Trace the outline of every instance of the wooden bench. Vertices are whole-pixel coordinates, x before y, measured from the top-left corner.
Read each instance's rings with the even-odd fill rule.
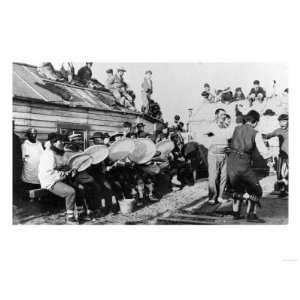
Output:
[[[31,202],[33,202],[37,200],[38,201],[42,200],[40,199],[42,198],[50,195],[51,193],[46,189],[31,189],[33,190],[29,190],[29,197]]]

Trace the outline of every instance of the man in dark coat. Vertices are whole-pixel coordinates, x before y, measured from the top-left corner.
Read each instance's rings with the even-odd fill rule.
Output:
[[[150,137],[152,136],[148,133],[144,131],[144,126],[146,126],[142,123],[139,123],[136,125],[137,129],[137,137],[140,138],[145,138]]]
[[[259,201],[263,193],[263,192],[256,174],[252,168],[252,157],[255,150],[258,150],[262,157],[268,161],[268,167],[271,163],[271,153],[266,147],[263,140],[262,135],[255,130],[255,129],[260,119],[260,114],[252,109],[246,116],[246,123],[241,125],[236,126],[232,138],[229,151],[227,163],[227,169],[230,185],[233,189],[235,193],[234,194],[233,211],[235,220],[241,218],[240,214],[241,206],[241,201],[244,199],[248,201],[246,216],[247,221],[260,223],[264,222],[263,220],[258,218],[256,214],[257,206],[259,206]]]
[[[92,78],[92,72],[91,68],[93,64],[92,62],[87,62],[85,66],[79,69],[79,70],[77,75],[80,82],[87,86],[90,82]]]

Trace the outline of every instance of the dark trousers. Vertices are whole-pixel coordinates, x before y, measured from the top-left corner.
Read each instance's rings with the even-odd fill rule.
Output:
[[[289,164],[288,159],[288,155],[283,152],[281,152],[278,159],[277,170],[276,169],[277,175],[277,180],[282,180],[284,176],[285,178],[283,179],[288,179],[288,168]],[[284,164],[286,164],[287,170],[287,174],[283,174],[283,168]]]
[[[230,183],[231,186],[234,191],[240,193],[244,193],[246,192],[250,194],[258,197],[262,197],[262,189],[259,183],[257,176],[251,167],[251,162],[250,157],[236,153],[230,153],[228,157],[227,164],[227,170]]]

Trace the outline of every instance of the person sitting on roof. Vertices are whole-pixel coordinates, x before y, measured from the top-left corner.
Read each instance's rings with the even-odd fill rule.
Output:
[[[235,90],[234,96],[233,97],[234,101],[238,101],[245,100],[246,97],[245,96],[243,92],[241,87],[237,87]]]
[[[80,221],[90,221],[93,215],[94,217],[99,209],[100,210],[101,203],[100,200],[101,192],[101,188],[95,180],[88,172],[88,169],[80,172],[71,180],[69,180],[69,184],[77,191],[78,196],[85,200],[85,208],[82,206],[77,208]],[[68,136],[69,143],[64,147],[66,159],[71,158],[74,154],[82,152],[82,135],[79,133],[70,133]]]
[[[87,62],[85,66],[79,69],[77,74],[79,82],[86,86],[89,86],[90,83],[92,78],[92,73],[93,75],[91,68],[93,64],[92,62]]]
[[[135,97],[134,93],[133,92],[128,90],[128,85],[124,80],[124,75],[126,71],[123,67],[117,68],[117,72],[114,76],[112,69],[107,70],[106,73],[108,74],[107,83],[107,87],[112,93],[116,99],[119,104],[126,107],[130,109],[134,109],[135,105],[134,101]]]
[[[149,108],[148,115],[158,120],[163,121],[161,109],[158,103],[151,99],[149,99]]]
[[[176,129],[177,129],[178,125],[180,121],[180,116],[179,115],[175,115],[174,117],[174,121],[172,125],[169,127]]]
[[[64,78],[63,78],[61,73],[55,70],[55,69],[52,63],[50,62],[43,62],[45,63],[41,63],[37,68],[37,72],[43,77],[49,80],[58,81],[64,81]]]
[[[201,94],[202,97],[210,102],[214,102],[215,98],[215,96],[211,91],[210,85],[207,83],[205,83],[204,86],[204,90]]]
[[[75,75],[75,70],[74,66],[72,62],[63,62],[61,65],[60,71],[64,79],[70,83],[72,83],[73,79]]]
[[[255,100],[259,100],[257,101],[261,102],[265,99],[266,95],[266,93],[264,89],[260,86],[260,82],[259,80],[255,80],[253,83],[253,86],[250,91],[248,97],[249,99],[250,105],[251,107],[253,103]]]

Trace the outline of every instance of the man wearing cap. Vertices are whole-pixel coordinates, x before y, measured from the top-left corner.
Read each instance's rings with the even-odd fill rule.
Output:
[[[259,80],[255,80],[253,83],[253,86],[250,91],[248,96],[250,104],[251,106],[255,100],[259,100],[257,101],[262,102],[266,96],[266,93],[264,89],[260,86],[260,82]]]
[[[152,74],[152,70],[148,70],[145,72],[145,76],[142,85],[142,89],[141,93],[142,99],[142,112],[146,113],[147,114],[149,110],[149,101],[151,100],[151,96],[153,92]]]
[[[132,124],[129,122],[125,122],[123,123],[123,127],[122,134],[123,132],[123,137],[129,137],[131,135],[132,131]]]
[[[106,80],[106,88],[109,90],[113,90],[114,88],[114,78],[113,69],[110,69],[106,70],[107,77]]]
[[[118,205],[117,200],[120,200],[123,196],[123,192],[121,183],[119,182],[118,169],[114,167],[114,163],[107,157],[104,161],[98,164],[91,166],[88,170],[89,174],[90,174],[95,178],[96,182],[100,185],[101,189],[101,193],[102,201],[101,205],[102,213],[106,214],[110,212],[118,212]],[[109,145],[109,134],[100,132],[95,132],[92,137],[95,145]]]
[[[75,201],[80,208],[83,204],[80,197],[76,197],[76,192],[74,188],[70,185],[65,182],[68,177],[76,176],[76,171],[69,168],[67,164],[66,160],[64,156],[64,146],[61,140],[58,138],[52,141],[52,145],[44,151],[41,157],[38,169],[38,177],[41,183],[41,187],[48,190],[55,195],[56,195],[65,199],[66,213],[66,224],[78,224],[74,214],[75,206]]]
[[[280,152],[279,153],[279,158],[277,166],[277,178],[278,182],[279,182],[283,181],[284,185],[281,190],[281,194],[282,196],[286,195],[286,194],[288,190],[288,165],[289,167],[288,160],[288,115],[286,114],[281,114],[278,118],[280,128],[278,128],[272,132],[268,134],[264,135],[264,138],[269,139],[274,137],[278,137],[279,139]],[[285,172],[284,170],[283,166],[285,166],[287,170]]]
[[[241,210],[241,204],[243,200],[247,200],[246,218],[248,222],[253,222],[262,223],[265,221],[257,217],[257,208],[260,204],[260,199],[262,196],[263,192],[257,176],[252,167],[252,156],[257,149],[263,158],[267,160],[269,168],[272,165],[271,160],[271,152],[266,148],[261,134],[255,129],[259,122],[260,118],[260,114],[252,109],[246,116],[245,124],[237,126],[235,128],[230,145],[230,149],[228,149],[227,169],[230,185],[234,191],[233,198],[233,210],[234,218],[238,219],[242,218],[240,214]]]
[[[109,78],[107,80],[107,88],[112,92],[114,96],[117,100],[119,104],[128,108],[130,108],[134,107],[134,100],[132,96],[128,93],[128,86],[124,79],[124,75],[126,71],[123,67],[121,67],[117,69],[117,73],[114,75],[112,75],[111,70],[112,69],[108,70],[107,69]]]
[[[143,123],[139,123],[136,125],[137,129],[137,133],[136,133],[138,138],[146,138],[151,136],[150,134],[144,131],[144,129],[145,125]]]
[[[36,189],[40,187],[40,184],[38,176],[38,168],[41,156],[43,152],[43,148],[41,143],[37,139],[37,130],[34,128],[29,128],[26,133],[26,138],[24,142],[21,147],[22,151],[23,167],[22,176],[22,180],[24,185],[24,189],[27,191],[31,189]]]
[[[81,198],[86,200],[86,211],[82,206],[78,210],[79,218],[83,221],[87,221],[91,219],[91,215],[100,207],[100,203],[101,189],[99,185],[95,180],[88,172],[88,170],[83,170],[85,171],[79,172],[71,181],[70,179],[70,184],[76,189],[78,194]],[[65,152],[69,154],[69,158],[73,154],[82,152],[82,135],[75,133],[71,133],[68,137],[70,143],[65,146]]]
[[[86,86],[88,86],[92,78],[92,72],[91,68],[93,64],[92,62],[87,62],[86,65],[78,70],[78,74],[77,75],[80,82]]]

